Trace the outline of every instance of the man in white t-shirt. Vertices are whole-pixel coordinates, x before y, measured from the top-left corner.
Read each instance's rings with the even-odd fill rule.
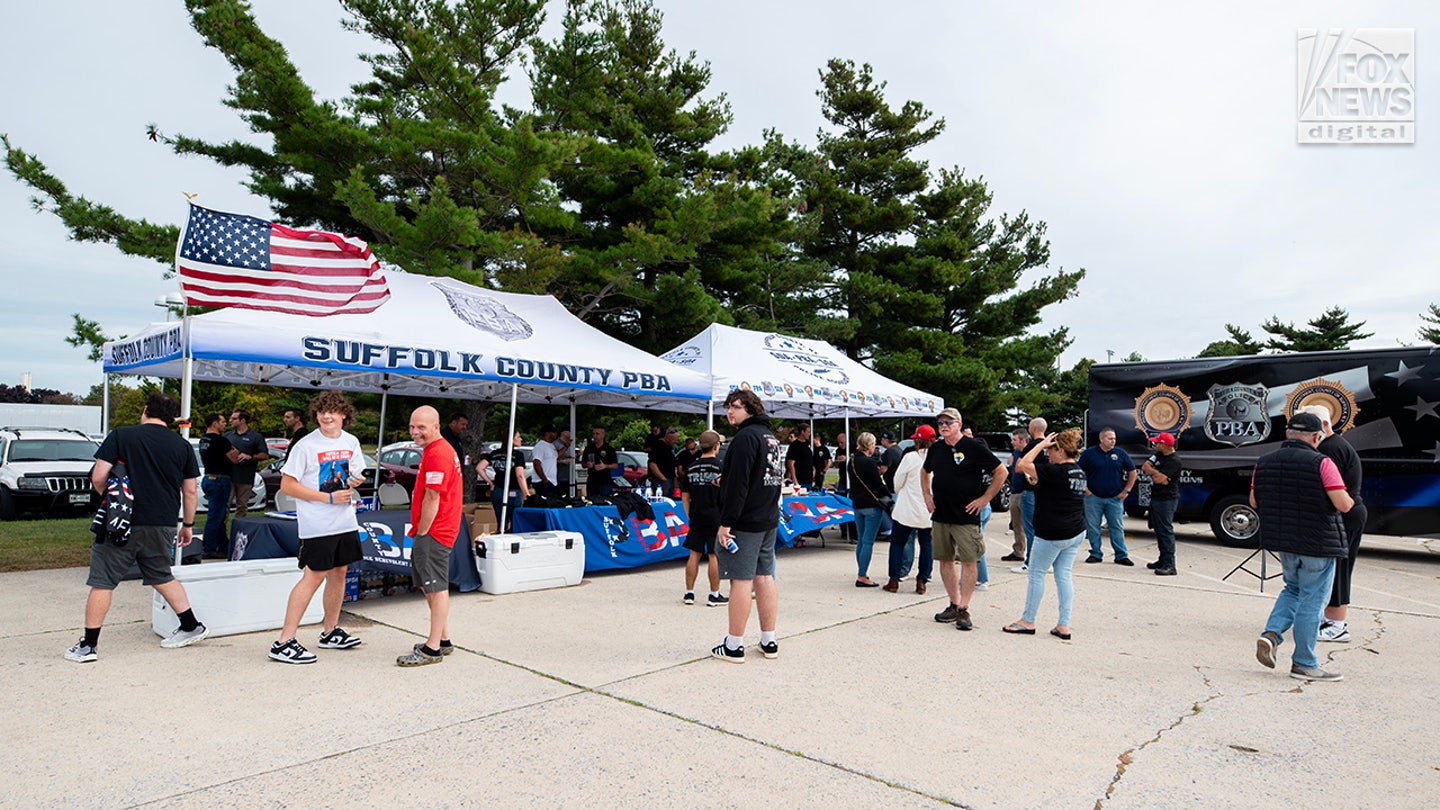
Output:
[[[534,484],[534,489],[537,494],[544,496],[553,496],[558,494],[558,452],[554,444],[559,432],[557,428],[551,425],[542,429],[541,440],[536,442],[533,449],[533,469],[530,473],[530,478]]]
[[[323,649],[351,649],[362,641],[338,627],[348,565],[363,558],[354,508],[355,486],[363,481],[364,456],[357,438],[342,429],[353,421],[354,407],[338,392],[326,391],[313,399],[309,409],[319,429],[292,447],[282,469],[281,492],[295,499],[300,542],[297,559],[303,574],[289,595],[283,628],[270,649],[269,658],[283,663],[304,664],[316,662],[316,656],[304,648],[296,638],[300,618],[323,581],[324,624],[317,644]]]

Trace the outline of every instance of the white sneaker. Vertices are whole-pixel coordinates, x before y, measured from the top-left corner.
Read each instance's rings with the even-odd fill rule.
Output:
[[[1010,570],[1015,573],[1027,573],[1029,569],[1028,568],[1028,564],[1022,563],[1019,565],[1011,568]]]
[[[1323,622],[1320,628],[1317,637],[1317,641],[1328,642],[1347,643],[1351,640],[1348,631],[1348,625],[1344,622]]]
[[[988,583],[984,582],[977,582],[975,586],[975,591],[985,591],[989,589]]]

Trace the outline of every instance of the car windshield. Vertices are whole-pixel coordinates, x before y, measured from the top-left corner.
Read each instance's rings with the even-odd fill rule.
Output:
[[[85,441],[62,439],[19,439],[12,444],[9,458],[10,462],[70,461],[77,462],[92,461],[97,448],[95,444]]]

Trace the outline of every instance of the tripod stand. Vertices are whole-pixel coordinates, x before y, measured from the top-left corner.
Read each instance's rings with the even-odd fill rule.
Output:
[[[1262,547],[1258,547],[1238,565],[1223,577],[1222,581],[1227,580],[1238,571],[1242,571],[1260,580],[1260,592],[1264,592],[1265,580],[1282,577],[1281,573],[1267,574],[1267,565],[1268,559],[1274,558],[1277,563],[1281,562],[1275,552],[1267,550]],[[1258,556],[1260,557],[1260,572],[1257,573],[1246,566]]]

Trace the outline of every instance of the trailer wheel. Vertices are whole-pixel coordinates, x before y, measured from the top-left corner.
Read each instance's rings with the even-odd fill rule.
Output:
[[[1246,496],[1232,495],[1222,499],[1211,509],[1210,518],[1212,532],[1221,543],[1229,547],[1256,548],[1259,542],[1259,517]]]

